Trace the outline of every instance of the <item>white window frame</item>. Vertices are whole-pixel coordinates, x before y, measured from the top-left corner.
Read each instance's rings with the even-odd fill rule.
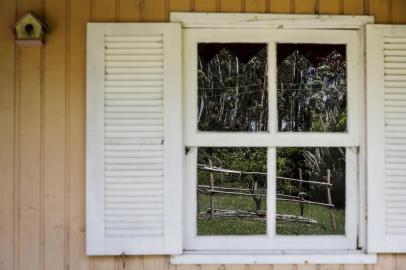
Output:
[[[247,29],[189,29],[183,31],[184,39],[184,93],[184,121],[186,146],[192,147],[192,151],[187,155],[185,187],[185,201],[191,202],[185,213],[185,250],[238,250],[243,246],[245,250],[255,250],[259,248],[267,250],[301,250],[305,249],[322,250],[331,249],[356,250],[357,224],[357,202],[358,198],[357,177],[357,154],[353,151],[349,151],[349,147],[359,147],[359,141],[358,129],[359,123],[359,102],[357,90],[358,71],[360,66],[356,57],[360,51],[357,45],[356,31],[350,30],[313,30]],[[312,146],[338,146],[347,147],[346,155],[346,177],[345,236],[287,236],[275,235],[275,218],[276,214],[275,199],[276,175],[268,174],[267,219],[267,235],[261,236],[196,236],[196,175],[197,154],[196,147],[211,146],[268,147],[268,172],[275,172],[276,154],[276,147],[283,146],[301,147]],[[197,127],[197,91],[197,45],[202,42],[266,43],[268,50],[268,101],[269,132],[198,132]],[[277,132],[277,88],[276,43],[307,43],[340,44],[346,45],[347,57],[347,132],[337,133],[295,132]]]
[[[226,42],[221,30],[215,33],[214,29],[225,29],[230,33],[232,28],[237,28],[238,33],[234,35],[234,42],[245,42],[240,38],[247,33],[242,34],[243,28],[249,28],[248,32],[257,32],[252,37],[255,42],[263,42],[264,38],[258,38],[258,31],[262,30],[268,43],[268,57],[275,60],[275,42],[314,43],[345,43],[357,49],[358,54],[347,48],[347,59],[353,59],[354,64],[347,64],[347,89],[361,89],[357,94],[354,90],[348,92],[347,110],[350,118],[347,122],[348,133],[304,134],[288,134],[276,131],[276,99],[270,100],[269,132],[238,134],[200,134],[197,130],[195,110],[191,104],[196,104],[196,91],[189,91],[196,88],[196,74],[184,66],[184,101],[185,145],[193,147],[186,158],[185,175],[184,196],[184,201],[189,203],[184,205],[185,223],[184,255],[172,257],[172,263],[209,263],[214,261],[212,240],[216,240],[218,244],[226,240],[230,244],[221,249],[224,254],[217,254],[216,263],[230,263],[234,262],[249,263],[255,262],[270,263],[308,262],[309,258],[315,263],[326,263],[325,258],[314,254],[333,253],[330,248],[332,242],[337,244],[340,236],[282,236],[266,235],[283,240],[289,242],[286,246],[279,240],[277,245],[260,240],[261,236],[247,236],[262,241],[261,248],[265,244],[265,250],[253,249],[259,242],[254,240],[250,254],[255,256],[250,259],[246,256],[243,260],[229,259],[243,252],[234,246],[247,246],[247,242],[240,239],[230,241],[230,237],[209,237],[205,240],[194,243],[195,217],[195,205],[189,205],[195,195],[197,146],[242,146],[259,146],[268,147],[268,169],[275,158],[275,146],[346,146],[346,172],[346,196],[347,204],[353,204],[353,208],[346,208],[346,227],[350,222],[347,216],[355,217],[356,229],[346,230],[347,236],[345,241],[337,245],[341,251],[350,252],[348,256],[339,255],[342,260],[332,256],[330,263],[376,263],[376,256],[355,251],[365,244],[365,174],[364,170],[365,160],[365,128],[361,120],[365,119],[364,66],[363,50],[364,46],[364,24],[373,23],[373,16],[330,16],[255,14],[221,14],[171,13],[171,21],[180,22],[184,29],[184,44],[190,46],[188,30],[203,28],[200,33],[208,32],[213,40],[204,39],[204,42]],[[258,253],[281,252],[285,255],[293,250],[292,243],[302,246],[295,252],[306,255],[302,258],[291,254],[291,259],[285,260],[257,257]],[[351,32],[351,42],[333,39],[328,33],[333,30],[341,35]],[[326,33],[329,37],[322,35],[315,36],[303,29],[329,29]],[[300,33],[310,34],[309,39],[304,35],[298,41],[297,36],[289,34],[288,29],[302,29]],[[183,59],[196,59],[196,55],[189,55],[193,50],[184,47]],[[268,231],[273,231],[275,223],[269,215],[268,222]],[[269,74],[269,85],[276,85],[275,74]],[[268,180],[268,197],[272,199],[274,191],[269,190],[273,180]],[[269,71],[276,71],[276,62],[271,61]],[[276,40],[269,36],[269,32],[278,33],[279,38]],[[358,196],[348,196],[349,190],[357,190]],[[269,213],[273,214],[272,203],[268,198]],[[269,93],[270,98],[277,92],[275,86],[274,91]],[[358,235],[357,246],[354,245],[354,237]],[[314,248],[316,243],[324,250]],[[233,42],[233,35],[229,36],[229,42]],[[267,176],[275,179],[271,174]],[[349,245],[348,235],[351,239]],[[204,248],[206,253],[201,253]]]

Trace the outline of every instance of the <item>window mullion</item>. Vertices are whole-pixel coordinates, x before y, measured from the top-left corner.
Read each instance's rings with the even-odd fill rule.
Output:
[[[271,136],[275,135],[278,129],[278,125],[277,118],[278,120],[277,111],[277,64],[276,43],[273,41],[269,41],[268,46],[268,101],[269,111],[268,109],[269,114],[268,129]]]
[[[276,160],[277,162],[276,155],[276,147],[269,147],[267,151],[267,173],[268,171],[267,179],[267,235],[271,238],[275,236],[276,232]]]

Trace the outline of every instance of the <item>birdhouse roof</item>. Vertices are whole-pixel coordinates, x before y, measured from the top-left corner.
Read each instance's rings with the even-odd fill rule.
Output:
[[[38,23],[40,23],[43,28],[45,32],[49,32],[50,30],[49,26],[37,15],[33,12],[32,11],[28,11],[28,12],[19,18],[11,27],[12,28],[14,28],[28,16],[30,16],[34,18]]]

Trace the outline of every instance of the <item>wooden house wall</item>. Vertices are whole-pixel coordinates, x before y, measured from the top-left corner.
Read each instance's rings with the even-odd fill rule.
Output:
[[[135,22],[168,21],[170,11],[283,13],[312,14],[363,14],[374,15],[377,23],[406,23],[406,0],[0,0],[0,270],[99,270],[142,269],[146,270],[177,269],[205,270],[214,269],[235,270],[239,269],[298,270],[401,270],[406,269],[406,255],[393,254],[379,255],[379,264],[375,266],[355,265],[213,265],[170,266],[168,257],[162,256],[101,257],[86,257],[85,252],[85,47],[86,22]],[[45,47],[16,47],[9,26],[29,9],[45,17],[52,29]]]

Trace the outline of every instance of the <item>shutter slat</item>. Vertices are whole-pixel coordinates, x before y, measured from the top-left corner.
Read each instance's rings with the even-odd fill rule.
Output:
[[[135,99],[130,99],[124,100],[120,98],[121,99],[110,99],[105,101],[106,106],[136,106],[140,107],[149,106],[158,106],[162,108],[163,103],[162,100],[147,100],[143,99],[139,100]]]
[[[386,36],[383,39],[385,44],[386,43],[406,43],[406,39],[405,37],[391,36]]]
[[[163,142],[163,140],[159,138],[105,138],[105,142],[108,144],[121,145],[127,145],[140,144],[157,145],[161,145]]]
[[[110,62],[106,62],[106,68],[114,68],[112,67],[119,68],[158,68],[163,67],[163,62],[161,61],[141,61],[137,62],[133,61],[108,61]]]
[[[117,35],[111,34],[113,35],[107,35],[105,38],[107,42],[161,42],[163,38],[163,36],[159,35],[139,35],[135,36],[131,35]]]
[[[106,73],[109,74],[163,74],[163,68],[161,67],[139,67],[141,68],[133,67],[113,67],[109,68],[106,68]]]
[[[144,150],[153,151],[163,151],[164,149],[165,148],[161,145],[151,145],[145,144],[137,145],[139,144],[131,145],[114,145],[106,144],[105,146],[105,150],[108,151],[128,151],[141,150],[146,151]]]
[[[163,95],[160,93],[118,93],[114,94],[106,94],[105,96],[105,100],[112,100],[117,102],[118,101],[135,100],[140,102],[143,100],[159,100],[162,102]]]
[[[107,85],[105,86],[118,86],[118,87],[122,86],[127,87],[127,86],[132,87],[138,87],[136,86],[145,87],[149,87],[147,86],[156,87],[162,87],[163,83],[162,80],[122,80],[118,81],[110,80],[106,80],[105,84]]]
[[[159,190],[154,189],[152,190],[145,190],[140,189],[132,190],[109,190],[107,186],[106,188],[106,192],[105,193],[107,197],[117,197],[122,198],[129,197],[134,198],[145,197],[158,197],[162,198],[163,194],[162,188]],[[129,205],[127,207],[131,208],[135,206]]]
[[[113,171],[118,170],[116,171],[125,170],[164,170],[163,165],[159,164],[106,164],[106,169],[109,170]]]
[[[402,50],[406,50],[406,44],[404,43],[385,43],[384,48],[386,50]],[[386,51],[385,51],[385,55],[387,55],[389,54],[386,54]]]
[[[389,81],[402,82],[406,81],[406,76],[398,75],[389,75],[385,76],[385,81]]]
[[[384,53],[385,51],[385,55],[390,56],[406,56],[406,51],[404,50],[385,50]],[[387,67],[386,64],[385,67]]]
[[[159,202],[163,202],[163,197],[157,197],[145,196],[133,197],[113,196],[105,196],[105,202],[108,203],[126,203],[129,205],[140,203],[148,203],[153,202],[151,203]],[[125,213],[124,211],[120,210],[111,210],[105,209],[105,213],[108,214],[116,214]],[[149,213],[151,213],[147,211],[151,211],[148,209],[146,209],[144,214],[148,212]],[[159,214],[163,211],[159,210]],[[136,212],[134,209],[134,213]]]
[[[132,183],[137,184],[151,181],[151,184],[155,178],[158,182],[157,178],[163,177],[164,173],[163,170],[147,170],[143,168],[139,170],[107,170],[105,171],[106,179],[110,179],[111,182],[117,181],[117,182],[133,179],[133,181],[128,181],[128,183]],[[108,183],[108,181],[105,182]]]
[[[384,85],[386,86],[384,87],[391,88],[391,87],[398,88],[405,88],[406,86],[406,82],[392,81],[385,81]]]
[[[124,184],[110,183],[106,183],[106,187],[107,185],[108,189],[115,190],[133,190],[131,189],[141,190],[146,189],[153,190],[157,189],[158,190],[162,188],[162,184],[160,183],[145,183],[141,186],[137,186],[135,187]]]
[[[163,180],[162,177],[136,177],[138,178],[130,177],[119,177],[121,178],[113,177],[106,177],[106,183],[109,184],[109,183],[114,184],[123,184],[127,185],[134,184],[143,184],[148,183],[146,184],[157,183],[162,183]]]
[[[406,138],[387,138],[386,140],[386,144],[389,145],[402,145],[406,144]],[[391,120],[385,120],[387,121],[385,122],[390,122]],[[396,121],[398,120],[393,120],[391,121]]]
[[[146,138],[144,139],[156,138],[158,139],[163,137],[163,132],[105,132],[105,137],[108,138]]]
[[[120,229],[118,230],[106,230],[106,236],[126,237],[130,237],[139,236],[137,237],[144,236],[160,236],[163,234],[163,230],[162,229],[158,229],[154,230],[155,229],[141,230],[126,230]]]
[[[396,88],[386,87],[385,89],[385,93],[390,94],[401,94],[406,93],[406,88]]]
[[[108,49],[121,48],[119,49],[130,48],[143,48],[147,49],[156,48],[162,48],[162,42],[126,42],[122,41],[124,42],[106,42],[106,48]]]
[[[161,125],[108,125],[106,124],[105,130],[108,131],[119,131],[123,132],[130,131],[130,132],[137,131],[141,132],[154,131],[163,131],[163,126]]]
[[[120,158],[127,157],[131,157],[129,158],[136,157],[146,157],[144,158],[153,157],[163,157],[163,155],[164,155],[162,151],[144,151],[146,150],[140,151],[135,150],[131,151],[105,151],[105,157],[109,158],[120,157]]]
[[[404,69],[400,68],[385,68],[385,75],[405,75],[406,73],[406,71]]]
[[[106,55],[162,55],[163,51],[162,48],[152,49],[124,49],[118,48],[120,49],[106,49]]]
[[[162,61],[162,56],[160,55],[106,55],[106,61],[128,61],[134,62],[132,61],[145,62],[158,62],[155,64],[160,64]]]
[[[105,93],[108,94],[154,94],[161,93],[162,95],[162,90],[160,87],[142,86],[140,87],[106,87]]]
[[[125,119],[118,118],[114,119],[107,119],[104,123],[110,126],[116,126],[135,125],[141,126],[144,125],[162,125],[164,120],[160,119],[149,118],[145,119]]]
[[[150,223],[144,223],[146,222],[138,224],[130,223],[108,223],[106,224],[106,228],[107,230],[112,229],[121,229],[134,230],[138,230],[142,229],[145,230],[149,228],[157,228],[162,229],[162,226],[158,225],[154,222]]]
[[[384,58],[384,62],[388,63],[392,62],[390,63],[406,63],[406,56],[385,56]]]
[[[386,106],[385,108],[385,112],[389,112],[389,113],[393,112],[402,113],[406,113],[406,108],[397,106]]]
[[[106,215],[105,218],[106,223],[112,224],[115,223],[121,224],[120,223],[124,224],[139,223],[148,223],[152,222],[161,223],[163,222],[163,219],[161,215],[151,216],[152,215],[136,216],[132,216],[124,217],[124,218],[120,216],[112,216]]]
[[[150,120],[148,119],[162,120],[163,113],[161,112],[139,112],[134,113],[116,112],[106,112],[105,114],[105,118],[112,121],[115,120]],[[118,121],[115,123],[119,123]]]
[[[150,81],[154,81],[161,82],[162,78],[163,80],[163,75],[161,74],[109,74],[107,75],[106,76],[106,80],[109,81],[131,81],[135,80],[137,81],[141,80]],[[395,77],[397,76],[393,76],[391,77]]]
[[[163,108],[160,106],[149,107],[139,106],[141,107],[133,106],[107,106],[106,105],[105,110],[107,113],[112,112],[126,112],[130,113],[135,112],[143,113],[152,112],[163,112]],[[397,111],[401,111],[403,110],[399,110]]]
[[[394,94],[386,92],[385,99],[386,100],[393,100],[398,101],[403,100],[405,103],[406,99],[406,90],[405,93],[402,93]]]

